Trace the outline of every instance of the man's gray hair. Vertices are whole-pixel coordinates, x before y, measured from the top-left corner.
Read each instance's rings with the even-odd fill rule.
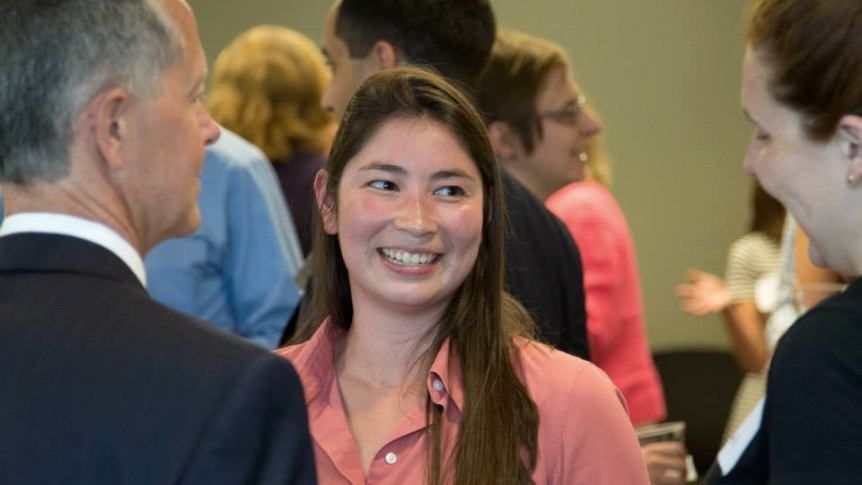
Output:
[[[147,98],[160,93],[162,74],[182,56],[183,39],[177,26],[166,12],[160,0],[0,0],[0,146],[0,181],[28,185],[38,182],[57,182],[69,174],[69,150],[74,140],[75,123],[82,110],[93,98],[109,89],[120,87],[127,89],[135,97]]]

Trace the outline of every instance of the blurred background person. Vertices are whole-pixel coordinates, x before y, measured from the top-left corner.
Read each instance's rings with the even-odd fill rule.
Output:
[[[752,191],[752,217],[749,232],[734,242],[729,251],[724,280],[713,274],[696,269],[687,270],[687,282],[677,286],[683,310],[695,316],[720,313],[724,321],[734,357],[745,374],[731,408],[724,434],[726,442],[764,396],[770,358],[780,338],[805,310],[841,290],[845,285],[841,276],[833,270],[814,266],[808,255],[808,238],[780,203],[769,194],[755,180]]]
[[[295,280],[303,263],[303,254],[295,226],[270,161],[258,147],[225,128],[219,141],[207,149],[206,160],[201,175],[201,191],[198,199],[202,216],[201,227],[190,237],[169,240],[156,247],[145,259],[150,294],[159,301],[178,310],[205,320],[226,331],[240,335],[268,349],[276,348],[284,334],[291,331],[287,326],[298,307],[301,296],[300,286]],[[246,96],[260,98],[265,86],[251,84],[239,90]],[[220,87],[212,100],[222,107],[228,97]],[[250,103],[250,114],[268,110],[267,103]],[[307,172],[314,170],[319,160],[309,157]],[[246,130],[244,136],[261,135]],[[287,177],[302,177],[300,171]]]
[[[731,435],[763,396],[765,391],[766,370],[769,354],[765,331],[767,320],[774,311],[778,302],[779,271],[781,266],[780,247],[786,211],[783,206],[757,183],[753,181],[751,201],[752,216],[748,232],[733,243],[729,249],[724,280],[713,274],[696,269],[687,270],[688,282],[678,286],[677,293],[682,299],[682,306],[685,311],[693,315],[721,314],[730,340],[732,354],[745,374],[733,403],[725,430],[725,440]]]
[[[648,443],[642,446],[642,452],[649,474],[651,485],[676,485],[689,482],[697,476],[693,464],[685,460],[688,454],[684,442],[669,440]],[[589,140],[586,152],[586,161],[584,169],[584,179],[595,181],[610,191],[613,175],[609,156],[604,143],[604,133],[600,133]],[[598,114],[588,105],[586,109],[590,112],[591,116],[598,117]]]
[[[240,35],[220,53],[213,66],[211,92],[208,104],[215,120],[257,146],[267,157],[275,169],[301,244],[303,256],[307,256],[311,245],[314,176],[324,163],[335,128],[331,115],[321,108],[320,101],[330,77],[329,70],[318,46],[305,35],[285,27],[264,25],[252,28]]]
[[[630,235],[621,211],[607,189],[597,182],[584,179],[589,142],[603,129],[596,117],[585,110],[585,98],[572,75],[568,58],[559,46],[543,39],[513,31],[500,31],[478,87],[478,102],[487,120],[491,139],[500,163],[567,224],[580,249],[583,263],[589,338],[592,360],[610,376],[626,397],[633,424],[643,424],[662,420],[666,414],[661,384],[646,340],[636,262]]]
[[[723,449],[705,481],[708,485],[724,484],[799,483],[838,484],[858,482],[862,449],[858,431],[862,426],[859,410],[862,405],[862,355],[858,343],[862,338],[862,283],[857,279],[862,271],[862,149],[862,4],[857,0],[764,0],[756,3],[747,27],[747,48],[743,63],[741,106],[755,127],[743,167],[789,210],[810,241],[808,252],[813,262],[854,280],[844,292],[826,300],[804,313],[786,332],[777,345],[770,366],[765,402],[756,407],[749,419]]]
[[[244,337],[267,349],[276,348],[301,298],[301,291],[294,279],[302,264],[301,252],[294,228],[272,168],[260,150],[225,128],[218,142],[206,148],[206,159],[200,176],[201,190],[198,198],[202,219],[200,228],[188,237],[167,240],[154,248],[145,259],[149,293],[156,300],[179,311],[195,316],[224,330]]]
[[[586,109],[586,99],[572,74],[568,57],[558,45],[531,35],[513,31],[500,31],[488,62],[477,87],[478,102],[487,122],[491,141],[500,164],[512,174],[566,224],[580,249],[583,263],[589,341],[592,361],[605,371],[627,400],[632,424],[641,425],[662,421],[666,414],[663,390],[646,338],[637,263],[632,240],[624,215],[608,189],[598,182],[584,178],[591,145],[602,130],[602,125],[594,113]],[[645,455],[653,484],[684,484],[686,473],[684,448],[676,443],[656,447]],[[595,168],[594,172],[609,175],[605,165]],[[591,150],[602,152],[601,148],[593,145]]]

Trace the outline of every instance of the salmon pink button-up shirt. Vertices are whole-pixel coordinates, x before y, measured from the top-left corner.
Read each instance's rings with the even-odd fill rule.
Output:
[[[522,378],[539,411],[538,450],[537,465],[531,477],[537,485],[648,485],[649,481],[635,434],[628,418],[625,402],[604,373],[590,363],[535,342],[521,339],[517,341],[520,352]],[[427,472],[427,443],[425,406],[422,402],[398,424],[371,464],[368,475],[364,476],[358,452],[349,428],[335,374],[333,350],[342,330],[325,322],[308,342],[276,351],[293,363],[302,381],[306,398],[319,482],[326,485],[396,485],[425,483]],[[449,361],[448,341],[440,349],[429,371],[427,387],[431,400],[442,407],[443,431],[452,441],[457,434],[463,407],[463,388],[457,364]]]

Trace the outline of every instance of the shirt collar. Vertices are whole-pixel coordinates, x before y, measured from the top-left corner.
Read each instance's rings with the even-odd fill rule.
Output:
[[[455,404],[459,411],[463,413],[463,386],[458,357],[455,352],[450,353],[450,340],[446,338],[430,367],[427,384],[427,388],[433,402],[446,408],[449,398]]]
[[[27,212],[14,214],[5,219],[0,226],[0,237],[20,233],[45,233],[69,236],[83,239],[103,247],[113,253],[125,263],[146,289],[146,275],[142,258],[138,252],[123,238],[116,232],[104,224],[74,216],[56,213]]]
[[[303,380],[307,403],[313,402],[320,394],[323,389],[328,389],[334,376],[334,347],[339,336],[344,333],[342,329],[330,323],[328,317],[306,343],[302,344],[302,350],[293,361],[294,367],[304,376],[309,377]]]
[[[310,403],[320,395],[322,391],[330,389],[332,379],[334,379],[334,348],[337,340],[345,331],[334,325],[327,318],[306,344],[304,349],[294,360],[295,368],[306,369],[310,377],[305,383],[307,402]],[[457,357],[454,353],[450,356],[450,342],[448,338],[442,345],[430,367],[426,384],[431,400],[436,404],[447,407],[449,400],[463,413],[463,386]],[[327,393],[321,395],[326,398]]]

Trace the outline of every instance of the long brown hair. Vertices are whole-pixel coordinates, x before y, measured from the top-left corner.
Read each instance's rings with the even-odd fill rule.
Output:
[[[503,205],[500,175],[482,120],[465,94],[436,75],[418,68],[399,68],[380,72],[367,79],[354,94],[337,135],[326,168],[329,175],[327,190],[334,198],[345,167],[385,123],[398,118],[431,119],[448,127],[477,166],[482,178],[484,197],[482,241],[474,267],[454,295],[433,334],[428,336],[431,345],[422,359],[434,357],[447,339],[450,343],[450,359],[456,359],[461,371],[464,390],[464,408],[457,439],[448,462],[443,463],[441,447],[441,410],[427,398],[430,441],[428,479],[432,485],[450,481],[456,485],[503,484],[518,485],[529,482],[537,454],[538,410],[515,371],[517,353],[512,337],[529,333],[531,322],[521,307],[503,289]],[[326,318],[343,329],[350,329],[353,313],[348,274],[336,236],[326,234],[318,216],[315,238],[315,282],[310,313],[298,331],[294,343],[308,339]],[[335,198],[333,205],[337,211],[338,202]]]
[[[748,25],[747,40],[750,46],[771,69],[769,91],[773,97],[804,116],[807,135],[814,140],[824,141],[833,135],[841,117],[848,114],[862,115],[862,0],[760,0],[755,5]]]

